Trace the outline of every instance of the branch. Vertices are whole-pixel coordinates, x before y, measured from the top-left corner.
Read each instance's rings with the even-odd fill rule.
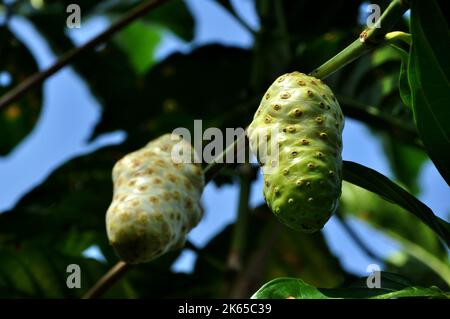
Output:
[[[393,28],[395,24],[407,10],[409,8],[403,0],[393,0],[383,13],[379,20],[380,28],[370,28],[363,31],[360,35],[360,37],[336,55],[316,69],[310,73],[312,76],[323,79],[327,77],[346,65],[375,48],[384,43],[385,34]]]
[[[125,275],[132,266],[122,261],[120,261],[112,268],[81,298],[86,299],[94,299],[99,297],[102,295],[120,279]]]
[[[135,20],[149,12],[151,10],[166,2],[168,0],[151,0],[137,6],[128,13],[122,18],[112,25],[106,30],[82,46],[71,50],[66,53],[54,64],[48,68],[31,76],[19,84],[0,98],[0,110],[4,108],[23,96],[30,90],[35,87],[70,63],[85,52],[96,47],[107,40],[117,32],[121,30]]]

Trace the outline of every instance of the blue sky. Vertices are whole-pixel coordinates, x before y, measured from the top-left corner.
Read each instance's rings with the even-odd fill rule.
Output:
[[[44,86],[44,106],[38,122],[30,135],[26,138],[8,155],[0,158],[0,212],[9,209],[28,191],[45,180],[52,171],[69,159],[79,154],[88,153],[102,146],[123,141],[127,137],[121,132],[112,132],[103,135],[91,142],[87,142],[94,126],[101,118],[101,107],[78,76],[70,67],[66,67],[48,80]],[[223,11],[211,0],[186,0],[187,4],[197,20],[195,38],[192,43],[184,43],[173,35],[167,32],[157,50],[156,57],[161,59],[176,51],[188,51],[195,47],[210,43],[220,43],[231,46],[248,47],[252,45],[252,39],[249,33],[240,27],[229,14]],[[196,245],[203,246],[221,229],[234,220],[237,202],[237,186],[216,187],[210,183],[206,188],[203,197],[205,216],[201,223],[190,233],[189,238]],[[344,133],[344,159],[354,161],[375,169],[388,176],[392,176],[380,144],[361,123],[347,118]],[[344,267],[350,271],[362,275],[366,273],[366,267],[374,261],[363,254],[347,235],[335,220],[331,219],[324,229],[324,233],[333,251],[341,260]],[[450,210],[450,189],[429,161],[425,166],[420,178],[424,190],[419,197],[439,215],[445,218]],[[26,20],[15,17],[12,21],[12,30],[32,51],[41,70],[55,62],[55,56],[43,39]],[[381,256],[385,256],[397,250],[397,246],[391,241],[357,220],[350,222],[372,250]],[[107,27],[109,23],[107,19],[100,17],[83,22],[81,28],[68,31],[75,43],[81,45]],[[258,28],[258,21],[252,0],[234,0],[235,7],[244,19],[254,28]],[[176,271],[189,271],[196,254],[185,250],[173,267]],[[251,205],[255,206],[263,202],[261,177],[254,183],[251,195]],[[87,253],[94,257],[99,256],[94,248]]]

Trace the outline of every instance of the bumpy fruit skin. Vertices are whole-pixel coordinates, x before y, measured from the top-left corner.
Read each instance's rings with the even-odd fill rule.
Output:
[[[200,199],[204,184],[204,177],[199,164],[189,163],[177,163],[171,159],[172,148],[177,144],[183,152],[189,152],[195,154],[191,145],[175,135],[167,134],[152,141],[142,148],[125,156],[114,165],[113,172],[113,179],[114,189],[113,200],[107,212],[106,217],[107,234],[110,242],[121,259],[128,263],[133,264],[147,262],[173,249],[181,248],[185,242],[186,235],[200,220],[202,214]]]
[[[279,77],[269,88],[263,98],[251,124],[247,129],[251,150],[257,157],[261,165],[264,178],[264,196],[269,207],[282,222],[293,229],[308,232],[314,232],[320,230],[337,208],[341,191],[342,175],[342,134],[344,119],[340,106],[330,88],[319,79],[297,72],[293,72]],[[264,152],[272,142],[278,145],[278,158],[274,161],[273,151],[268,157]]]

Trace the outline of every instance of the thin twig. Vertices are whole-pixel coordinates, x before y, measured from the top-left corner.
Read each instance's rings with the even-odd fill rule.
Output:
[[[106,30],[82,46],[71,50],[66,53],[54,64],[48,68],[29,77],[5,94],[0,99],[0,110],[4,108],[23,96],[30,90],[35,87],[70,63],[85,52],[96,47],[109,39],[112,35],[121,30],[132,22],[168,0],[150,0],[134,8],[122,18],[112,25]]]
[[[81,298],[86,299],[93,299],[97,298],[101,296],[120,279],[125,275],[132,266],[122,261],[120,261],[112,268]]]

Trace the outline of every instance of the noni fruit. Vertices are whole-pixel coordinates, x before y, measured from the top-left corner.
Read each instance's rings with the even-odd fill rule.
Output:
[[[279,77],[269,88],[263,98],[251,124],[247,130],[251,149],[261,165],[264,178],[264,196],[268,205],[277,217],[289,227],[306,232],[314,232],[321,229],[337,208],[341,191],[342,173],[342,132],[344,124],[344,118],[339,104],[330,88],[319,79],[297,72],[293,72]]]
[[[182,162],[183,158],[193,159],[195,152],[191,145],[177,135],[166,134],[150,142],[144,147],[125,156],[116,163],[113,169],[113,181],[114,187],[113,200],[107,212],[106,217],[107,234],[110,242],[121,259],[126,262],[132,264],[147,262],[161,255],[170,250],[181,248],[185,242],[186,235],[200,220],[202,213],[200,205],[200,199],[204,184],[204,178],[200,165],[191,160]]]

